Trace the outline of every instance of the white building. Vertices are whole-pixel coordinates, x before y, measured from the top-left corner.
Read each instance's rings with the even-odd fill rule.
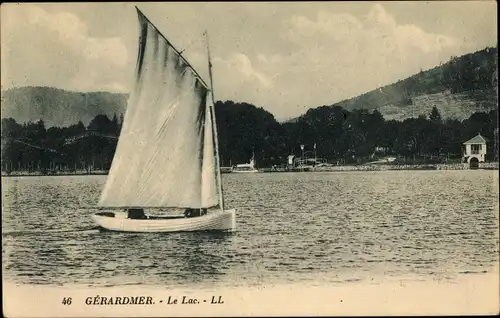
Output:
[[[475,164],[485,161],[486,147],[486,141],[483,136],[479,134],[471,139],[463,143],[465,146],[463,157],[464,162]]]

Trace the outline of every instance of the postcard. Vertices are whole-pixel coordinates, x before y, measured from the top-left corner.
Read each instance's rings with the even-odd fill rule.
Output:
[[[499,211],[497,3],[493,1],[392,2],[298,2],[6,3],[1,6],[2,275],[3,289],[3,312],[6,317],[91,317],[316,316],[494,314],[499,312]]]

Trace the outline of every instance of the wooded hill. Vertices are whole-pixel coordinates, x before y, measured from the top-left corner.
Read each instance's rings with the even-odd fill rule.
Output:
[[[91,92],[87,93],[77,92],[72,92],[51,87],[23,87],[19,88],[14,88],[2,91],[1,114],[1,118],[12,118],[21,123],[28,122],[35,122],[42,119],[47,127],[58,126],[67,126],[75,124],[80,121],[86,125],[96,116],[100,114],[107,115],[110,119],[115,114],[121,114],[125,112],[128,96],[128,94],[121,94],[105,92]]]
[[[421,114],[428,114],[435,105],[444,118],[448,118],[462,120],[477,112],[483,111],[487,112],[497,107],[497,93],[496,88],[498,84],[497,55],[497,47],[485,49],[458,57],[451,57],[449,61],[426,71],[422,71],[410,77],[392,84],[378,88],[354,98],[342,101],[335,104],[348,110],[361,109],[377,109],[387,119],[396,119],[400,120],[411,117],[417,117]]]

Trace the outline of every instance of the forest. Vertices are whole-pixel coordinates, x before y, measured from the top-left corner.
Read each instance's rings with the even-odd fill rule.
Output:
[[[398,162],[427,163],[459,162],[462,155],[462,143],[480,133],[487,141],[487,161],[498,160],[497,111],[493,110],[487,113],[479,112],[462,121],[442,118],[435,106],[429,115],[402,121],[387,120],[376,110],[359,109],[350,111],[336,105],[324,106],[309,110],[294,122],[278,123],[270,112],[250,104],[226,101],[215,103],[220,152],[223,167],[247,162],[254,152],[258,168],[285,164],[290,153],[301,157],[301,145],[304,145],[305,155],[310,157],[316,144],[316,157],[325,159],[334,164],[361,164],[387,156],[398,157]],[[49,172],[57,169],[66,170],[109,170],[120,133],[123,114],[116,114],[111,118],[103,114],[95,116],[86,127],[82,122],[64,127],[46,127],[43,121],[20,123],[11,118],[3,118],[1,123],[2,149],[2,171],[20,170]]]

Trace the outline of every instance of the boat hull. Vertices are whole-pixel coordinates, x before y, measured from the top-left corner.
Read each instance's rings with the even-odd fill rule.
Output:
[[[127,218],[121,218],[99,214],[92,215],[92,219],[101,227],[110,231],[129,232],[175,232],[198,231],[234,231],[236,218],[234,209],[222,211],[209,213],[203,216],[186,218],[182,217],[172,218],[131,219]]]
[[[257,173],[260,171],[258,170],[233,170],[232,173]]]

